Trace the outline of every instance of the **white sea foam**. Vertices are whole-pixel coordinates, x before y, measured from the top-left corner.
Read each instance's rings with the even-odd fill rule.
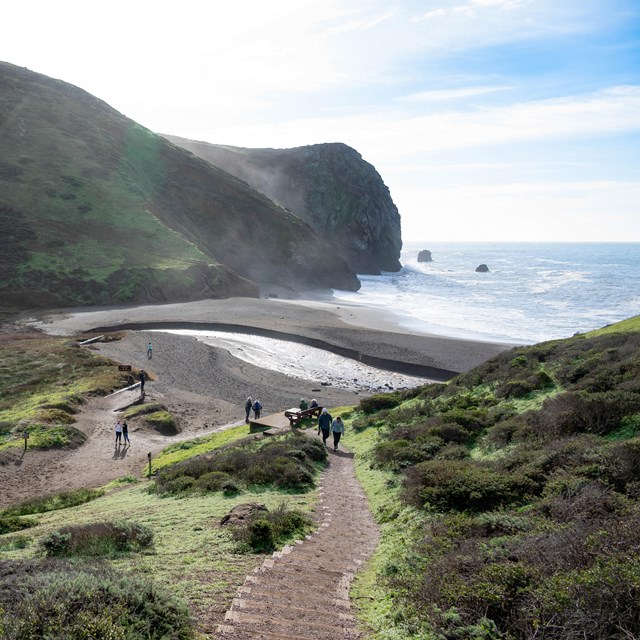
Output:
[[[407,327],[416,326],[434,333],[474,339],[533,342],[564,337],[598,328],[640,313],[640,244],[480,243],[411,243],[404,246],[401,258],[403,269],[397,273],[386,273],[380,276],[361,276],[362,288],[358,293],[335,291],[335,298],[393,310],[405,316]],[[433,262],[419,263],[416,256],[422,248],[432,251]],[[487,273],[475,273],[475,267],[485,262],[491,270]]]

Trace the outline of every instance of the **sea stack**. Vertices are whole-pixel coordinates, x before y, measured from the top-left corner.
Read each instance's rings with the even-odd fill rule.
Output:
[[[480,264],[475,270],[476,272],[480,272],[484,273],[485,272],[489,272],[489,269],[487,265],[483,263],[484,264]]]
[[[428,250],[421,250],[418,254],[418,259],[417,257],[418,262],[429,262],[433,261],[431,252]]]

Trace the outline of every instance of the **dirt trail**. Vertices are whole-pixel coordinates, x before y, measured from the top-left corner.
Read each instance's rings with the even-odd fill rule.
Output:
[[[148,460],[148,452],[155,454],[170,444],[181,439],[203,435],[205,431],[194,432],[190,430],[181,435],[165,436],[149,428],[142,428],[129,420],[131,446],[115,447],[114,425],[118,415],[117,410],[129,405],[139,397],[139,389],[107,397],[91,398],[81,409],[74,426],[86,434],[88,440],[77,449],[40,451],[17,448],[3,451],[0,469],[0,508],[35,497],[74,489],[99,487],[114,479],[129,475],[140,476]],[[160,394],[152,392],[147,394],[145,402],[161,402],[165,399]]]
[[[321,477],[321,506],[324,516],[318,530],[303,541],[276,553],[246,578],[226,614],[224,623],[219,626],[212,637],[233,640],[345,640],[365,637],[357,628],[348,593],[354,575],[375,550],[379,540],[379,531],[370,511],[363,490],[355,476],[353,455],[345,450],[335,452],[330,449],[329,465]]]

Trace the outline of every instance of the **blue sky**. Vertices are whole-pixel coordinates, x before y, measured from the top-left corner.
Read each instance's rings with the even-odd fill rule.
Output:
[[[640,241],[640,4],[635,0],[322,0],[146,1],[95,3],[84,0],[4,0],[0,59],[79,85],[151,130],[217,143],[253,147],[287,147],[339,140],[355,148],[379,171],[400,211],[404,240],[561,241]]]

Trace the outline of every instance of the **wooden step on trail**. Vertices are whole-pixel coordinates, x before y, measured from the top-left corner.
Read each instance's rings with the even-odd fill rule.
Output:
[[[375,551],[379,538],[379,532],[368,507],[365,495],[356,478],[352,456],[343,455],[344,448],[340,454],[329,450],[329,464],[321,479],[319,512],[321,520],[318,529],[304,540],[289,546],[267,558],[253,573],[247,576],[213,637],[230,640],[360,640],[364,637],[351,610],[349,588],[356,572]]]

